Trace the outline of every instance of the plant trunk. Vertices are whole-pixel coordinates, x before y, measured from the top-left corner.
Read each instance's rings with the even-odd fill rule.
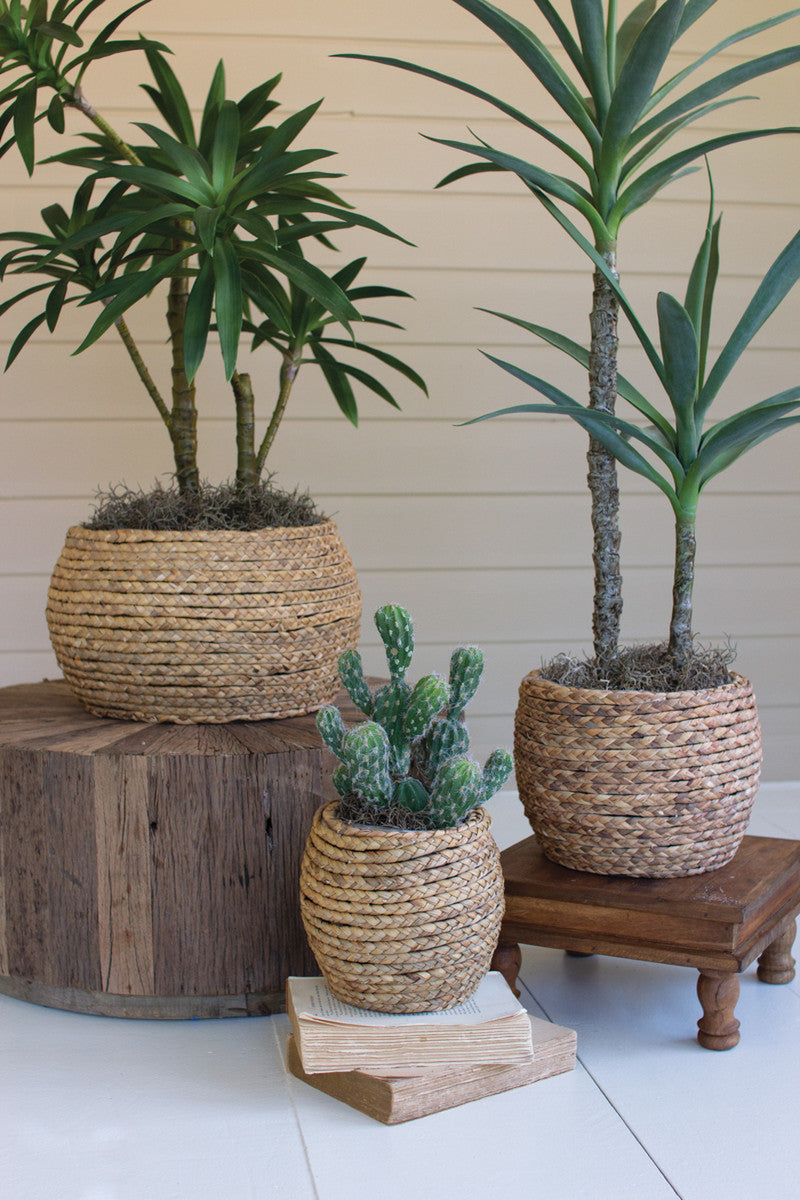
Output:
[[[265,435],[258,452],[256,464],[259,475],[264,467],[266,458],[273,443],[280,423],[285,411],[292,388],[298,372],[300,365],[295,356],[295,352],[290,349],[285,352],[280,374],[279,394]]]
[[[673,600],[668,651],[670,659],[676,669],[681,670],[686,667],[691,657],[693,644],[692,623],[692,602],[696,548],[695,517],[691,516],[678,519],[676,523],[676,545],[673,590]]]
[[[167,314],[172,354],[172,409],[170,430],[174,454],[176,479],[180,493],[184,496],[199,492],[200,481],[197,460],[197,416],[195,400],[196,389],[186,376],[184,357],[184,327],[190,280],[180,275],[171,278]]]
[[[588,484],[592,500],[594,585],[593,633],[595,658],[601,677],[606,678],[618,654],[622,603],[622,581],[620,567],[619,495],[615,457],[591,437],[588,454]],[[589,367],[589,408],[614,414],[617,389],[617,331],[618,301],[608,282],[600,272],[594,272],[593,306],[590,318],[591,336]],[[604,260],[616,276],[615,246],[600,248]]]
[[[255,428],[254,397],[249,375],[235,372],[232,381],[236,410],[236,439],[237,449],[236,488],[238,493],[243,493],[257,484],[259,479],[255,447]]]

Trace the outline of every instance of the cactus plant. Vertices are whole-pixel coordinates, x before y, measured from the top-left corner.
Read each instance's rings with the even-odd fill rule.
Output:
[[[449,682],[435,674],[426,675],[412,687],[405,679],[414,651],[413,627],[409,613],[398,605],[386,605],[375,614],[375,623],[385,647],[391,680],[373,693],[365,680],[360,653],[347,650],[339,659],[339,675],[351,699],[369,719],[346,731],[340,712],[332,705],[320,710],[316,724],[324,742],[340,761],[332,776],[335,788],[356,813],[366,813],[371,823],[418,825],[423,829],[446,828],[459,823],[473,808],[489,799],[502,785],[512,769],[511,754],[499,748],[490,755],[484,768],[468,756],[469,736],[463,720],[463,710],[478,688],[483,668],[483,653],[475,646],[458,647],[451,656]]]

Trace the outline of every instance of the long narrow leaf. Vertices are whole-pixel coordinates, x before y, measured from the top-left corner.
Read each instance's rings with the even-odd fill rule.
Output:
[[[664,377],[661,359],[621,287],[618,280],[596,248],[592,245],[569,219],[544,193],[537,189],[531,189],[547,210],[591,260],[610,285],[631,325],[657,376],[663,383]]]
[[[35,80],[22,89],[18,95],[13,107],[13,126],[15,139],[28,174],[32,175],[35,163],[34,131],[36,111],[37,88]]]
[[[240,266],[236,251],[227,238],[217,240],[213,256],[213,264],[215,284],[215,311],[225,369],[226,380],[230,381],[235,371],[243,316],[243,298]]]
[[[626,216],[639,207],[657,191],[677,177],[682,167],[708,155],[717,149],[763,137],[789,133],[795,134],[800,133],[800,126],[774,128],[744,131],[718,136],[681,151],[658,163],[638,177],[622,191],[608,219],[610,227],[617,227]]]
[[[518,415],[526,412],[568,416],[591,434],[625,466],[653,482],[672,499],[676,492],[666,479],[637,451],[630,444],[630,439],[640,440],[654,454],[671,467],[680,479],[683,475],[681,464],[659,441],[631,424],[609,414],[589,409],[561,393],[571,403],[557,403],[550,405],[519,405],[489,413],[463,423],[472,424],[499,416]],[[545,395],[554,390],[552,385],[492,355],[485,356],[509,373]]]
[[[708,464],[700,476],[700,487],[704,486],[709,480],[729,467],[745,453],[770,437],[786,428],[800,423],[800,415],[777,420],[762,428],[759,433],[748,441],[742,442],[721,453]]]
[[[711,370],[699,396],[697,405],[698,419],[702,419],[744,350],[800,278],[800,230],[781,252],[766,274]]]
[[[429,138],[428,140],[486,159],[505,170],[516,175],[526,183],[547,192],[578,210],[589,223],[596,238],[601,239],[608,234],[589,194],[573,182],[517,157],[488,147],[437,138]]]
[[[653,93],[652,101],[648,108],[655,107],[690,75],[711,59],[731,46],[795,17],[800,14],[800,9],[796,8],[779,15],[759,22],[724,38],[667,81]],[[680,29],[678,36],[684,31]]]
[[[777,50],[729,69],[685,94],[679,99],[662,109],[649,120],[639,126],[632,140],[637,141],[646,139],[659,128],[686,113],[754,79],[800,61],[800,45]]]
[[[622,181],[632,174],[663,145],[672,139],[677,132],[717,110],[756,97],[748,96],[736,96],[712,102],[678,118],[663,128],[626,160],[620,176]]]
[[[428,390],[423,378],[407,364],[393,355],[377,347],[359,342],[325,336],[322,340],[326,344],[332,344],[344,346],[372,356],[385,365],[398,372],[420,389],[427,396]]]
[[[242,286],[246,295],[263,315],[275,326],[276,330],[287,334],[291,334],[290,303],[289,298],[274,277],[253,263],[242,264]]]
[[[717,432],[705,442],[697,458],[696,473],[701,486],[721,470],[739,457],[747,450],[787,425],[800,419],[787,415],[800,407],[800,401],[795,398],[794,402],[770,405],[772,416],[763,411],[747,410],[729,422],[725,430]],[[800,387],[786,391],[785,395],[800,395]]]
[[[580,344],[553,330],[494,310],[480,309],[532,333],[569,356],[588,370],[590,357],[589,350]],[[617,372],[617,391],[620,396],[645,416],[669,439],[672,431],[670,424],[656,408],[621,374]]]
[[[184,330],[184,365],[187,378],[191,382],[195,376],[204,356],[211,320],[215,289],[215,279],[214,266],[210,256],[206,255],[189,294],[186,306]]]
[[[476,174],[485,173],[496,173],[500,172],[504,169],[493,163],[470,163],[451,171],[438,182],[434,187],[437,189],[447,186],[452,183]]]
[[[160,52],[150,49],[146,53],[148,63],[162,97],[163,105],[162,111],[167,119],[173,131],[185,145],[196,146],[194,126],[187,99],[174,72]]]
[[[357,366],[337,360],[338,367],[346,375],[360,383],[375,394],[395,408],[400,410],[400,405],[385,386],[377,379]]]
[[[344,53],[333,56],[336,57],[366,61],[398,68],[442,83],[482,100],[540,136],[574,161],[590,179],[593,174],[593,168],[586,158],[567,142],[520,110],[491,94],[455,77],[399,59],[382,56],[351,53]]]
[[[657,0],[641,0],[622,22],[617,30],[615,51],[616,73],[617,78],[627,58],[631,49],[642,30],[656,9]]]
[[[233,101],[225,101],[221,107],[217,122],[212,152],[212,182],[214,190],[218,195],[233,179],[237,159],[240,131],[240,120],[238,106]]]
[[[717,2],[717,0],[687,0],[683,15],[678,32],[678,37],[682,36],[685,32]]]
[[[515,53],[534,75],[580,131],[595,150],[599,148],[599,133],[582,95],[541,41],[526,27],[485,0],[454,0],[458,5],[473,15],[492,31]]]
[[[587,69],[582,52],[564,21],[550,0],[534,0],[534,2],[547,21],[581,77],[588,87]]]
[[[606,33],[603,0],[570,0],[582,50],[584,69],[583,77],[587,85],[594,104],[598,125],[602,128],[605,123],[611,98],[611,86],[608,75],[608,64],[606,52]]]
[[[601,154],[601,175],[614,168],[619,169],[629,136],[640,118],[674,42],[678,23],[685,0],[666,0],[647,23],[634,44],[621,70],[610,104],[603,134],[603,146]]]
[[[12,342],[6,362],[5,367],[6,371],[10,366],[38,328],[43,324],[46,318],[46,314],[42,312],[27,323]]]
[[[14,295],[5,301],[0,306],[0,317],[2,316],[16,304],[29,296],[50,288],[51,284],[48,282],[32,286]]]
[[[669,293],[660,292],[657,299],[657,312],[664,367],[664,384],[676,417],[678,436],[679,455],[684,465],[688,465],[696,452],[696,439],[694,415],[694,404],[697,393],[699,351],[697,337],[689,312]]]
[[[209,202],[214,199],[209,174],[208,165],[198,151],[191,147],[185,145],[164,131],[147,123],[136,122],[137,126],[163,151],[176,167],[199,192],[206,194]]]
[[[240,243],[240,252],[243,263],[249,258],[279,272],[308,294],[313,299],[320,303],[349,330],[349,321],[357,321],[359,317],[358,311],[345,294],[324,272],[292,253],[276,251],[264,246],[256,246],[250,243]]]
[[[330,390],[340,409],[350,422],[357,427],[358,423],[358,412],[356,399],[351,385],[347,377],[336,360],[317,341],[311,344],[312,354],[322,371]]]
[[[183,250],[160,261],[148,270],[115,282],[122,285],[117,293],[104,308],[75,353],[80,353],[91,345],[136,303],[149,293],[158,283],[172,276],[181,266],[189,251]],[[99,289],[84,301],[84,303],[100,298],[103,289]]]

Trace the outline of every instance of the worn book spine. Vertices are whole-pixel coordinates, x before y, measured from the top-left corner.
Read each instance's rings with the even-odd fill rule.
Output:
[[[287,1045],[287,1068],[293,1075],[317,1089],[385,1124],[398,1124],[547,1078],[574,1069],[577,1037],[574,1031],[531,1017],[535,1060],[525,1064],[475,1067],[471,1066],[434,1070],[410,1077],[397,1077],[360,1070],[339,1072],[309,1073],[304,1070],[294,1037],[290,1033]]]

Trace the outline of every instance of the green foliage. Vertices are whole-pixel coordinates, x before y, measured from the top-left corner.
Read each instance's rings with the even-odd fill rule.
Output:
[[[484,659],[477,647],[460,647],[452,654],[449,684],[435,674],[420,679],[412,688],[405,680],[414,649],[413,625],[406,609],[388,604],[375,613],[375,622],[384,643],[392,679],[373,694],[365,680],[360,654],[347,650],[339,659],[340,678],[356,705],[371,719],[346,731],[339,711],[331,705],[320,710],[316,724],[324,742],[341,761],[334,773],[334,785],[342,797],[354,797],[388,825],[402,813],[415,814],[426,828],[444,828],[458,823],[476,806],[492,796],[502,785],[514,765],[508,751],[494,750],[483,769],[466,754],[470,742],[462,717],[464,707],[478,687]]]
[[[590,408],[547,381],[497,358],[492,361],[544,397],[547,402],[514,406],[480,417],[477,421],[514,413],[563,413],[601,442],[620,463],[657,486],[671,503],[677,528],[692,538],[691,558],[686,561],[677,596],[691,609],[695,522],[700,495],[709,481],[739,459],[747,451],[782,430],[800,422],[800,385],[793,385],[706,427],[708,411],[746,348],[800,279],[800,232],[796,233],[771,265],[713,364],[709,366],[709,345],[714,296],[718,273],[721,218],[715,218],[713,188],[705,234],[691,269],[683,302],[667,292],[659,292],[656,304],[660,351],[649,336],[622,289],[609,273],[609,281],[653,367],[670,411],[666,414],[621,378],[618,394],[651,423],[647,426]],[[543,339],[585,366],[589,352],[557,332],[501,314],[495,314]],[[683,648],[691,637],[690,626],[683,629]]]
[[[484,658],[481,650],[474,646],[463,646],[455,649],[451,657],[449,676],[449,699],[444,709],[434,719],[417,747],[417,762],[425,778],[433,780],[443,762],[454,755],[465,753],[469,747],[469,737],[462,719],[464,709],[476,692],[483,672]]]
[[[80,32],[84,24],[106,0],[56,0],[49,12],[47,0],[31,0],[25,8],[19,0],[0,0],[0,78],[5,77],[0,93],[0,158],[16,143],[29,175],[33,172],[35,161],[35,124],[44,115],[57,133],[65,131],[64,108],[74,102],[85,72],[91,63],[127,51],[167,49],[162,44],[148,39],[117,39],[113,36],[126,18],[150,0],[142,0],[114,18],[86,45]],[[40,111],[40,92],[47,98],[47,107]],[[2,140],[10,126],[13,132],[6,140]]]
[[[353,337],[354,323],[397,326],[362,309],[365,302],[408,295],[399,289],[356,282],[366,260],[359,257],[336,271],[322,270],[308,256],[310,244],[334,248],[329,236],[361,228],[395,239],[389,228],[356,211],[327,186],[337,175],[320,168],[332,151],[295,147],[319,108],[319,101],[275,123],[277,74],[236,101],[227,97],[224,65],[216,66],[197,129],[187,99],[162,45],[147,39],[115,40],[115,28],[141,4],[117,17],[84,49],[80,27],[106,0],[58,0],[49,13],[47,0],[34,0],[26,11],[14,0],[0,0],[0,156],[16,145],[30,173],[35,165],[34,130],[43,115],[62,133],[64,106],[75,108],[96,126],[53,160],[85,173],[69,215],[57,205],[42,210],[47,233],[15,231],[1,236],[18,244],[0,260],[0,276],[35,274],[46,278],[3,303],[0,314],[40,291],[47,304],[14,338],[6,367],[45,321],[52,332],[65,305],[78,303],[95,311],[78,351],[84,350],[115,325],[172,438],[179,484],[196,465],[196,441],[186,449],[186,404],[194,411],[194,380],[205,357],[210,332],[217,332],[225,373],[237,400],[237,479],[251,484],[262,471],[299,369],[307,362],[319,368],[338,407],[354,426],[359,420],[354,384],[397,408],[393,393],[374,373],[348,360],[355,355],[425,390],[422,378],[399,358]],[[153,82],[142,85],[162,124],[138,123],[136,142],[125,140],[83,98],[83,72],[100,58],[134,49],[144,52]],[[163,283],[172,295],[173,400],[167,404],[146,368],[125,323],[132,309]],[[272,417],[261,442],[256,444],[248,414],[239,410],[244,396],[252,404],[249,377],[239,374],[243,337],[253,350],[266,345],[277,351],[279,390]],[[90,204],[98,180],[107,191],[99,206]]]
[[[726,37],[685,66],[662,79],[676,45],[686,32],[718,0],[645,0],[617,27],[617,0],[572,3],[575,35],[549,0],[533,0],[537,9],[564,51],[567,61],[555,57],[534,30],[485,0],[453,0],[490,30],[521,62],[562,111],[583,145],[580,149],[510,103],[466,81],[406,61],[373,55],[349,54],[343,56],[382,63],[438,81],[487,103],[555,148],[566,158],[570,175],[556,173],[482,141],[469,143],[437,138],[431,139],[479,160],[450,172],[438,186],[484,171],[504,171],[514,174],[540,199],[544,195],[579,213],[588,222],[596,247],[615,245],[622,221],[713,150],[777,132],[800,132],[800,128],[756,129],[705,138],[686,148],[659,156],[675,136],[709,113],[747,97],[730,94],[753,80],[800,61],[800,46],[794,45],[744,61],[692,86],[687,83],[693,74],[725,50],[800,14],[800,8],[755,23]]]
[[[440,181],[439,187],[486,172],[503,172],[516,176],[591,261],[595,278],[593,340],[588,351],[558,333],[515,318],[506,318],[570,354],[588,369],[590,400],[589,410],[544,381],[525,378],[557,408],[570,413],[592,436],[589,446],[595,573],[593,625],[595,656],[606,676],[617,659],[621,609],[618,508],[615,458],[677,494],[673,470],[698,449],[689,414],[693,344],[682,337],[689,315],[696,330],[702,327],[705,298],[698,278],[682,314],[668,298],[659,301],[660,356],[631,312],[627,313],[675,408],[680,457],[670,442],[668,423],[623,376],[617,381],[618,239],[625,220],[714,151],[771,135],[800,132],[799,125],[748,129],[709,136],[691,136],[695,123],[745,99],[748,84],[800,61],[800,45],[795,44],[749,58],[737,56],[732,67],[716,71],[717,56],[799,15],[799,7],[730,33],[697,57],[682,52],[681,39],[719,0],[643,0],[620,22],[617,0],[572,0],[571,5],[533,0],[548,39],[559,44],[555,55],[535,30],[486,0],[453,0],[501,41],[561,112],[550,128],[537,119],[536,87],[528,112],[468,81],[405,60],[353,53],[345,57],[380,63],[438,82],[480,101],[516,124],[531,141],[548,151],[547,165],[471,135],[474,140],[430,139],[469,158]],[[617,392],[641,411],[655,428],[648,446],[667,472],[653,471],[630,443],[641,437],[614,417]],[[718,379],[736,353],[736,340],[718,362]],[[704,372],[707,335],[697,346],[699,372]],[[561,168],[550,169],[553,149],[561,159]],[[716,380],[712,374],[705,386],[708,397]],[[675,52],[683,55],[682,66],[674,66]],[[709,433],[707,459],[716,441]],[[572,28],[562,12],[571,8]]]

